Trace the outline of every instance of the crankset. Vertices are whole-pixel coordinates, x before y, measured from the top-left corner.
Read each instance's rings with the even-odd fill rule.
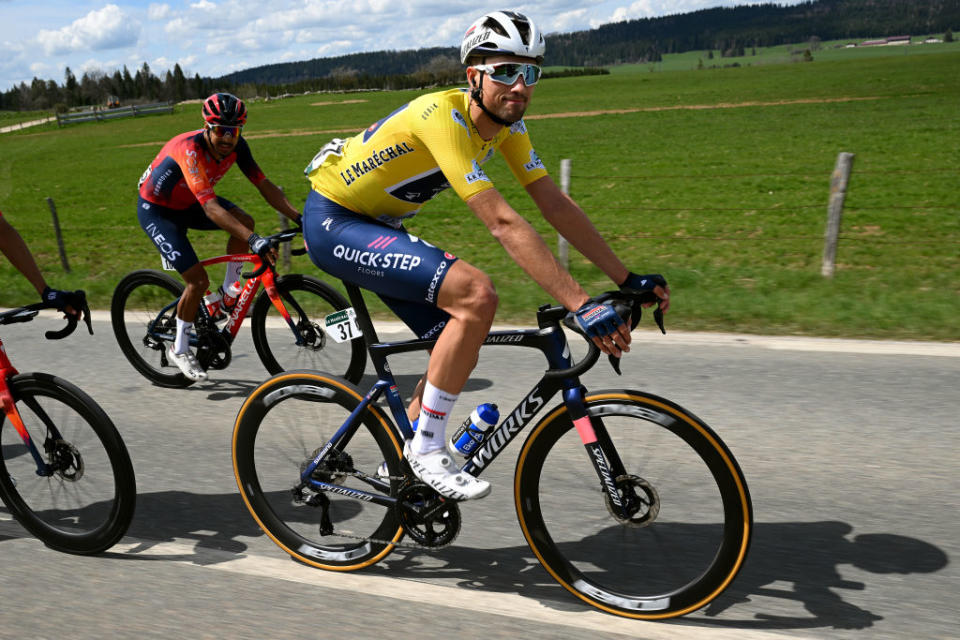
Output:
[[[199,331],[196,357],[199,363],[205,370],[223,370],[230,364],[232,357],[230,342],[220,330],[207,328]]]
[[[394,512],[406,534],[417,543],[425,547],[436,548],[446,546],[453,542],[460,530],[461,522],[459,507],[455,501],[445,499],[427,485],[421,482],[407,481],[398,491]]]
[[[625,518],[611,500],[610,495],[604,492],[605,503],[609,512],[620,523],[630,527],[641,528],[650,525],[657,519],[660,508],[660,500],[656,489],[646,480],[638,476],[626,474],[619,476],[615,479],[615,485],[624,510],[629,516]]]

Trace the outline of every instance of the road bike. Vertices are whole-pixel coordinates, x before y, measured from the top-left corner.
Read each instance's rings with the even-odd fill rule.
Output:
[[[200,304],[190,343],[203,370],[227,368],[232,358],[232,345],[251,306],[251,334],[256,351],[267,371],[273,374],[292,368],[328,369],[353,382],[358,382],[364,371],[366,356],[362,342],[346,341],[340,343],[329,338],[324,327],[324,317],[346,308],[349,304],[340,293],[319,279],[299,274],[277,275],[274,265],[253,254],[233,254],[201,260],[203,266],[236,261],[251,263],[254,272],[241,274],[246,280],[234,307],[222,321],[212,317],[205,304]],[[176,307],[184,289],[183,283],[160,270],[137,270],[125,276],[115,288],[111,305],[113,331],[124,355],[137,371],[158,386],[180,388],[194,384],[167,357],[167,346],[176,339]],[[291,241],[300,230],[290,230],[266,237],[273,244]],[[264,292],[255,297],[262,280]],[[293,250],[292,254],[303,254],[305,250]]]
[[[3,412],[0,422],[0,499],[10,515],[32,534],[55,550],[84,555],[100,553],[114,545],[126,533],[134,512],[136,495],[134,470],[123,440],[108,416],[91,397],[66,380],[46,373],[19,373],[14,367],[0,342],[0,396]],[[0,325],[31,321],[43,305],[35,304],[0,313]],[[76,329],[77,319],[71,316],[63,330],[45,332],[48,339],[60,339]],[[82,310],[91,334],[92,328],[85,299],[74,294],[73,308]]]
[[[596,364],[601,351],[589,341],[588,353],[575,364],[561,323],[570,320],[564,307],[542,306],[537,314],[539,328],[490,332],[483,345],[532,348],[544,353],[548,367],[539,381],[462,462],[463,473],[482,474],[536,415],[543,414],[522,445],[515,468],[513,494],[519,525],[533,553],[554,579],[582,601],[610,613],[637,619],[660,619],[683,615],[706,605],[729,585],[743,565],[753,529],[752,506],[746,482],[733,454],[709,425],[675,403],[642,391],[620,388],[588,392],[578,378]],[[232,446],[235,477],[245,504],[264,532],[291,557],[318,568],[343,571],[361,569],[382,560],[408,536],[420,547],[433,549],[450,544],[460,530],[460,506],[415,479],[402,455],[403,444],[413,433],[387,357],[431,348],[436,340],[379,343],[359,289],[347,283],[347,291],[378,378],[366,395],[343,378],[316,371],[288,371],[265,381],[247,397],[236,418]],[[593,300],[608,301],[635,327],[648,292],[610,292]],[[563,401],[549,410],[545,406],[556,393]],[[385,396],[389,414],[376,403]],[[653,314],[663,329],[659,306]]]

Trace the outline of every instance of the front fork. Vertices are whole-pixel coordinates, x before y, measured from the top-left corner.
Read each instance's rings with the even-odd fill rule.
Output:
[[[607,496],[616,515],[625,520],[629,520],[633,510],[632,505],[625,502],[624,496],[618,489],[616,479],[626,475],[626,470],[614,444],[600,416],[588,416],[584,396],[585,389],[581,386],[564,390],[564,401],[576,430],[595,469],[603,491]]]
[[[51,475],[51,471],[33,442],[29,432],[23,422],[8,386],[4,383],[0,388],[0,404],[6,417],[14,427],[27,449],[31,454],[37,466],[36,472],[38,476],[47,476]]]

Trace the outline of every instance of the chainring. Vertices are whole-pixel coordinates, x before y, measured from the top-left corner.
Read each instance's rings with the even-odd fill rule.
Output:
[[[398,492],[394,512],[406,534],[417,543],[427,548],[439,548],[451,544],[460,531],[461,519],[459,508],[455,501],[445,499],[427,485],[421,482],[407,481]]]

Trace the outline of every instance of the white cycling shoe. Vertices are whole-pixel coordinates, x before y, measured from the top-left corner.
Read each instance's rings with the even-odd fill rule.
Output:
[[[404,445],[404,455],[415,476],[445,497],[458,501],[481,498],[489,494],[491,490],[490,483],[466,473],[461,472],[454,462],[453,456],[445,449],[439,449],[423,454],[416,454],[412,452],[409,439]]]
[[[174,344],[169,344],[167,351],[167,358],[176,365],[187,378],[194,381],[204,381],[208,379],[208,374],[200,365],[192,351],[180,354],[174,352]]]

